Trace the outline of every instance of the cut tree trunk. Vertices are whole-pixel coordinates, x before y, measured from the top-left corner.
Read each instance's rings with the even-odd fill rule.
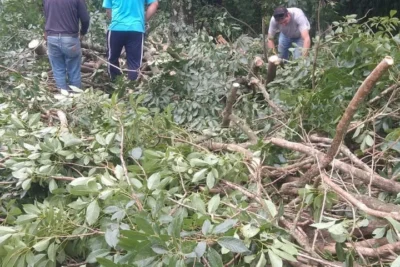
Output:
[[[41,41],[37,39],[35,39],[29,42],[31,43],[28,44],[28,48],[34,51],[37,55],[41,56],[46,54],[47,50],[45,44],[44,46],[45,41]]]

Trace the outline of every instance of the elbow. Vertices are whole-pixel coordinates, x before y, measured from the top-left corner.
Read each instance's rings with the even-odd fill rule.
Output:
[[[155,10],[158,9],[159,2],[157,1],[153,2],[151,5]]]

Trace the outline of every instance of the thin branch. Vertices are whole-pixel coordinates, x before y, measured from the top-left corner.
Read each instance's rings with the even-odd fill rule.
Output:
[[[121,120],[119,118],[121,136],[120,147],[120,159],[126,180],[129,186],[131,187],[132,191],[132,196],[135,200],[135,202],[137,206],[139,211],[141,211],[143,210],[143,206],[138,196],[135,194],[134,189],[129,178],[128,172],[124,158],[124,133],[124,126]]]

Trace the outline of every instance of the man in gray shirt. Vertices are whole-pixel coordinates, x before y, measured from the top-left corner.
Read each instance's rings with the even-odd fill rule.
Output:
[[[268,48],[275,50],[274,35],[280,30],[278,49],[279,57],[287,60],[289,57],[289,49],[295,42],[297,46],[293,55],[295,59],[300,57],[302,55],[307,57],[311,42],[309,37],[310,24],[307,18],[301,9],[297,8],[293,8],[278,7],[275,10],[270,22],[268,33]]]
[[[80,88],[81,86],[81,51],[80,38],[87,33],[90,20],[86,5],[85,0],[43,0],[45,20],[45,38],[47,41],[49,61],[52,67],[54,78],[58,89],[70,91],[68,84]],[[79,28],[79,22],[81,22],[81,28]]]

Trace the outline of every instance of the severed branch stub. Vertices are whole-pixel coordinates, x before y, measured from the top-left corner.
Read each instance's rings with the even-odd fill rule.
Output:
[[[232,114],[233,106],[237,98],[237,91],[240,86],[240,84],[238,83],[233,83],[231,92],[227,99],[226,106],[223,112],[222,113],[223,116],[222,127],[229,127],[230,121],[230,115]]]
[[[281,63],[281,58],[275,55],[268,57],[268,63],[267,76],[266,85],[267,85],[272,81],[274,80],[276,76],[276,72],[277,66],[278,65]]]
[[[37,55],[41,56],[46,54],[47,50],[44,44],[44,41],[41,41],[37,39],[34,39],[33,41],[32,39],[28,45],[28,48],[34,51]]]

